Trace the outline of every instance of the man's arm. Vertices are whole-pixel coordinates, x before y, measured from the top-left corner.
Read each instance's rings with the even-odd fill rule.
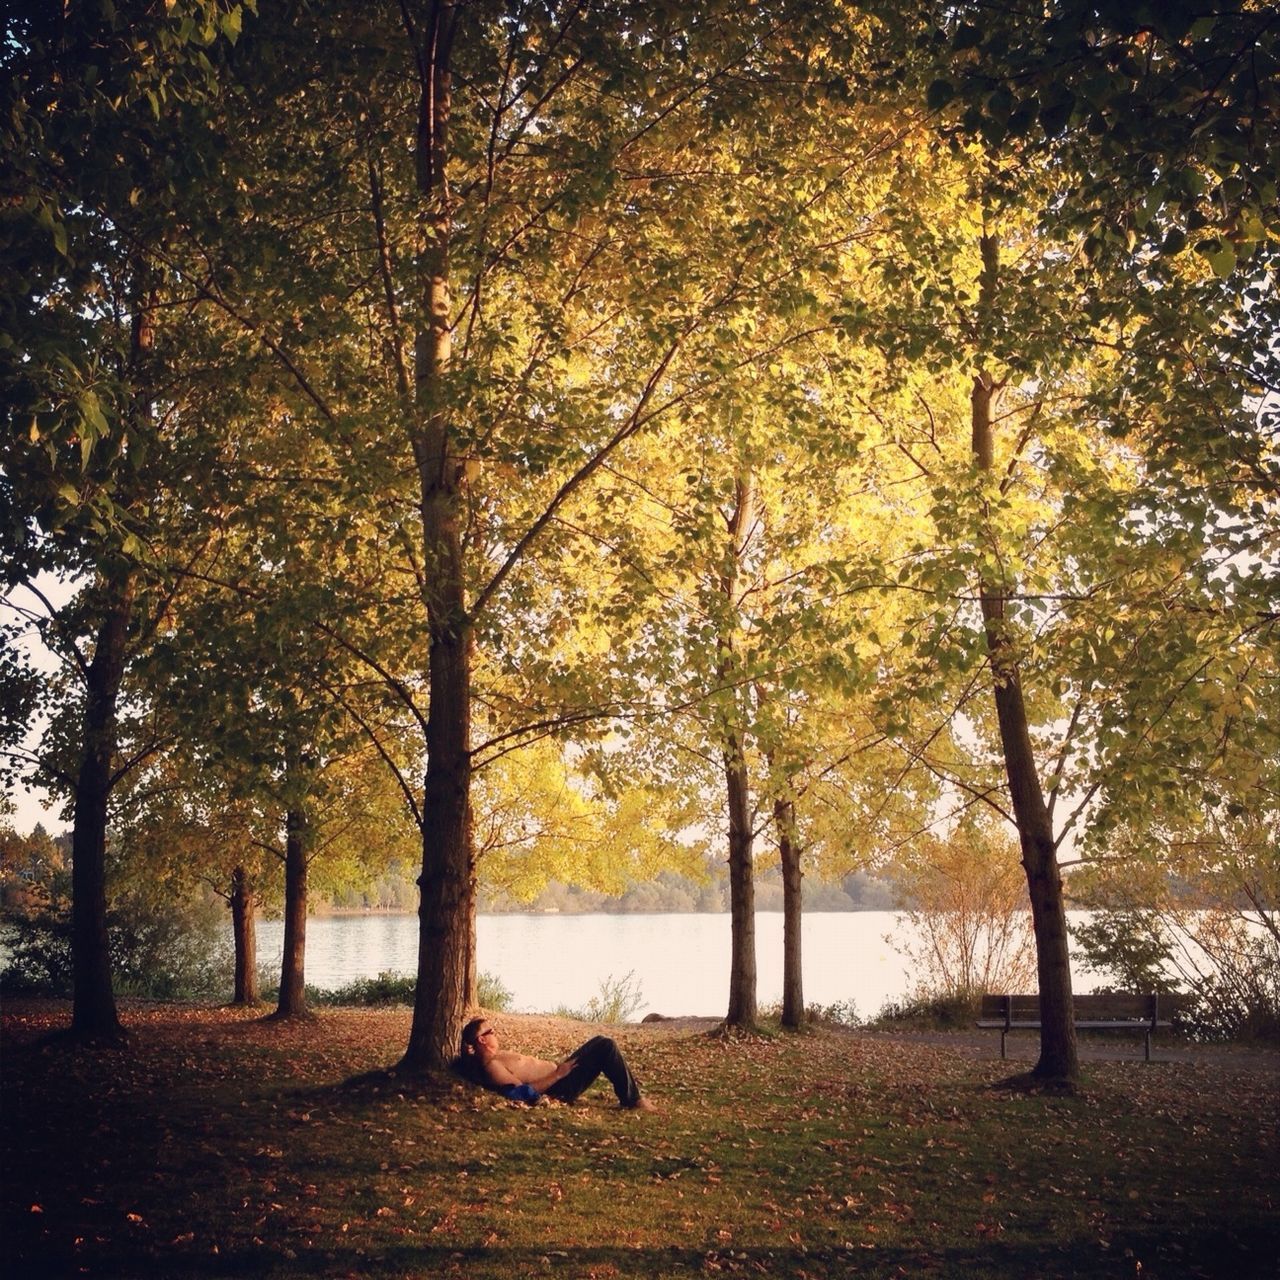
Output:
[[[570,1058],[558,1064],[545,1076],[532,1082],[532,1087],[541,1092],[549,1088],[555,1083],[567,1076],[576,1064],[575,1059]]]

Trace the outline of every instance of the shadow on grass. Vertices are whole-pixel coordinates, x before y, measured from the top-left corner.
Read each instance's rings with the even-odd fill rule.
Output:
[[[364,1072],[330,1083],[290,1086],[286,1093],[291,1099],[312,1103],[345,1104],[378,1101],[392,1098],[429,1104],[442,1104],[476,1092],[474,1088],[450,1072],[426,1074],[401,1072],[397,1067],[385,1067]]]
[[[849,1244],[834,1248],[716,1246],[704,1248],[623,1247],[550,1244],[544,1247],[472,1246],[398,1244],[373,1253],[357,1248],[263,1246],[237,1249],[107,1249],[95,1256],[77,1251],[57,1260],[43,1253],[37,1271],[11,1271],[13,1275],[81,1274],[107,1280],[201,1280],[219,1277],[360,1277],[365,1280],[399,1277],[464,1277],[468,1280],[500,1280],[552,1274],[562,1278],[609,1276],[626,1280],[661,1280],[665,1277],[709,1276],[838,1277],[962,1276],[969,1280],[1036,1276],[1045,1280],[1122,1277],[1230,1277],[1234,1280],[1271,1280],[1279,1231],[1275,1224],[1260,1224],[1242,1236],[1209,1229],[1172,1247],[1156,1232],[1134,1233],[1105,1246],[1096,1241],[1063,1242],[1060,1246],[995,1239],[944,1249]]]

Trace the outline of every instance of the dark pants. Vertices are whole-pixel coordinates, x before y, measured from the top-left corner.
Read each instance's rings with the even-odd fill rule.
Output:
[[[610,1037],[598,1036],[585,1043],[572,1056],[576,1062],[570,1073],[544,1091],[548,1096],[563,1102],[573,1102],[602,1074],[610,1081],[622,1107],[635,1108],[640,1100],[640,1090],[615,1042]]]

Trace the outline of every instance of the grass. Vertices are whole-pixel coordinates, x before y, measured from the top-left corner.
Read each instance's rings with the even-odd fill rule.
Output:
[[[829,1028],[798,1036],[712,1037],[660,1026],[614,1031],[661,1114],[618,1112],[606,1090],[589,1092],[582,1106],[525,1108],[457,1083],[415,1084],[381,1074],[407,1043],[408,1010],[324,1009],[307,1025],[279,1025],[233,1010],[173,1006],[126,1009],[129,1046],[92,1052],[39,1036],[66,1021],[66,1008],[8,1003],[4,1011],[5,1276],[478,1278],[764,1276],[1270,1277],[1280,1245],[1275,1067],[1133,1061],[1087,1063],[1084,1091],[1072,1098],[1015,1094],[993,1087],[1011,1066],[931,1044]],[[569,1051],[592,1028],[507,1015],[497,1019],[512,1041],[548,1056]]]

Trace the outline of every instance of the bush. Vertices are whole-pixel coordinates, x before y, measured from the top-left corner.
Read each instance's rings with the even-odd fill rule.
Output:
[[[72,969],[69,915],[53,910],[43,910],[30,915],[12,916],[4,922],[2,938],[8,961],[0,974],[0,990],[6,994],[57,997],[70,997],[72,990]]]
[[[127,894],[117,899],[107,916],[113,987],[117,995],[166,1000],[218,999],[226,996],[232,964],[228,944],[222,934],[220,913],[212,904],[156,903]],[[5,923],[4,940],[10,956],[0,979],[0,989],[10,993],[68,998],[72,993],[71,922],[69,903],[59,898],[47,909],[30,914],[12,914]]]
[[[806,1017],[810,1022],[849,1027],[858,1027],[862,1021],[853,998],[825,1005],[811,1004],[806,1007]]]
[[[373,1007],[393,1005],[411,1005],[415,999],[416,977],[385,971],[372,978],[357,979],[340,988],[322,990],[306,987],[306,997],[309,1004]]]
[[[848,1027],[855,1027],[862,1024],[854,1001],[849,999],[825,1005],[813,1003],[806,1005],[804,1016],[806,1024]],[[759,1011],[762,1019],[769,1022],[781,1022],[782,1004],[778,1003],[764,1007]]]
[[[118,994],[164,1000],[224,999],[228,996],[234,964],[229,942],[222,931],[222,912],[218,904],[150,904],[126,899],[116,904],[108,918],[115,990]]]
[[[615,980],[611,974],[602,981],[598,992],[581,1009],[573,1010],[561,1006],[552,1011],[553,1016],[570,1018],[588,1022],[615,1024],[631,1021],[643,1002],[642,992],[638,985],[634,985],[634,970],[621,979]]]
[[[971,1027],[978,1016],[980,1000],[970,996],[952,994],[948,995],[920,995],[888,1003],[880,1011],[872,1025],[882,1027],[905,1024],[924,1029],[951,1030]]]
[[[1175,1017],[1176,1023],[1198,1040],[1260,1039],[1280,1041],[1280,940],[1274,932],[1258,931],[1237,914],[1219,909],[1166,909],[1161,911],[1127,908],[1098,912],[1090,921],[1072,929],[1089,970],[1112,978],[1121,988],[1141,992],[1187,992],[1186,1002]]]
[[[308,1004],[355,1007],[373,1007],[414,1004],[417,977],[385,971],[372,978],[357,979],[337,989],[321,989],[306,985],[305,994]],[[500,1012],[510,1009],[513,997],[497,977],[481,972],[477,978],[477,1002],[483,1007]],[[269,1000],[278,1000],[279,976],[277,972],[262,984],[264,995]]]
[[[904,937],[890,936],[885,940],[910,961],[917,987],[904,1008],[927,1007],[933,1002],[960,1001],[964,1008],[986,991],[1016,991],[1035,977],[1035,957],[1025,878],[1016,841],[995,823],[969,816],[944,840],[928,835],[899,860],[891,880],[911,927]]]
[[[477,1003],[482,1007],[497,1012],[505,1012],[510,1010],[514,1001],[514,997],[497,976],[482,971],[477,977]]]
[[[1089,921],[1069,927],[1074,941],[1079,944],[1088,971],[1107,975],[1114,983],[1112,989],[1137,993],[1173,993],[1183,990],[1182,984],[1170,971],[1170,941],[1162,932],[1156,913],[1134,910],[1097,912]]]

